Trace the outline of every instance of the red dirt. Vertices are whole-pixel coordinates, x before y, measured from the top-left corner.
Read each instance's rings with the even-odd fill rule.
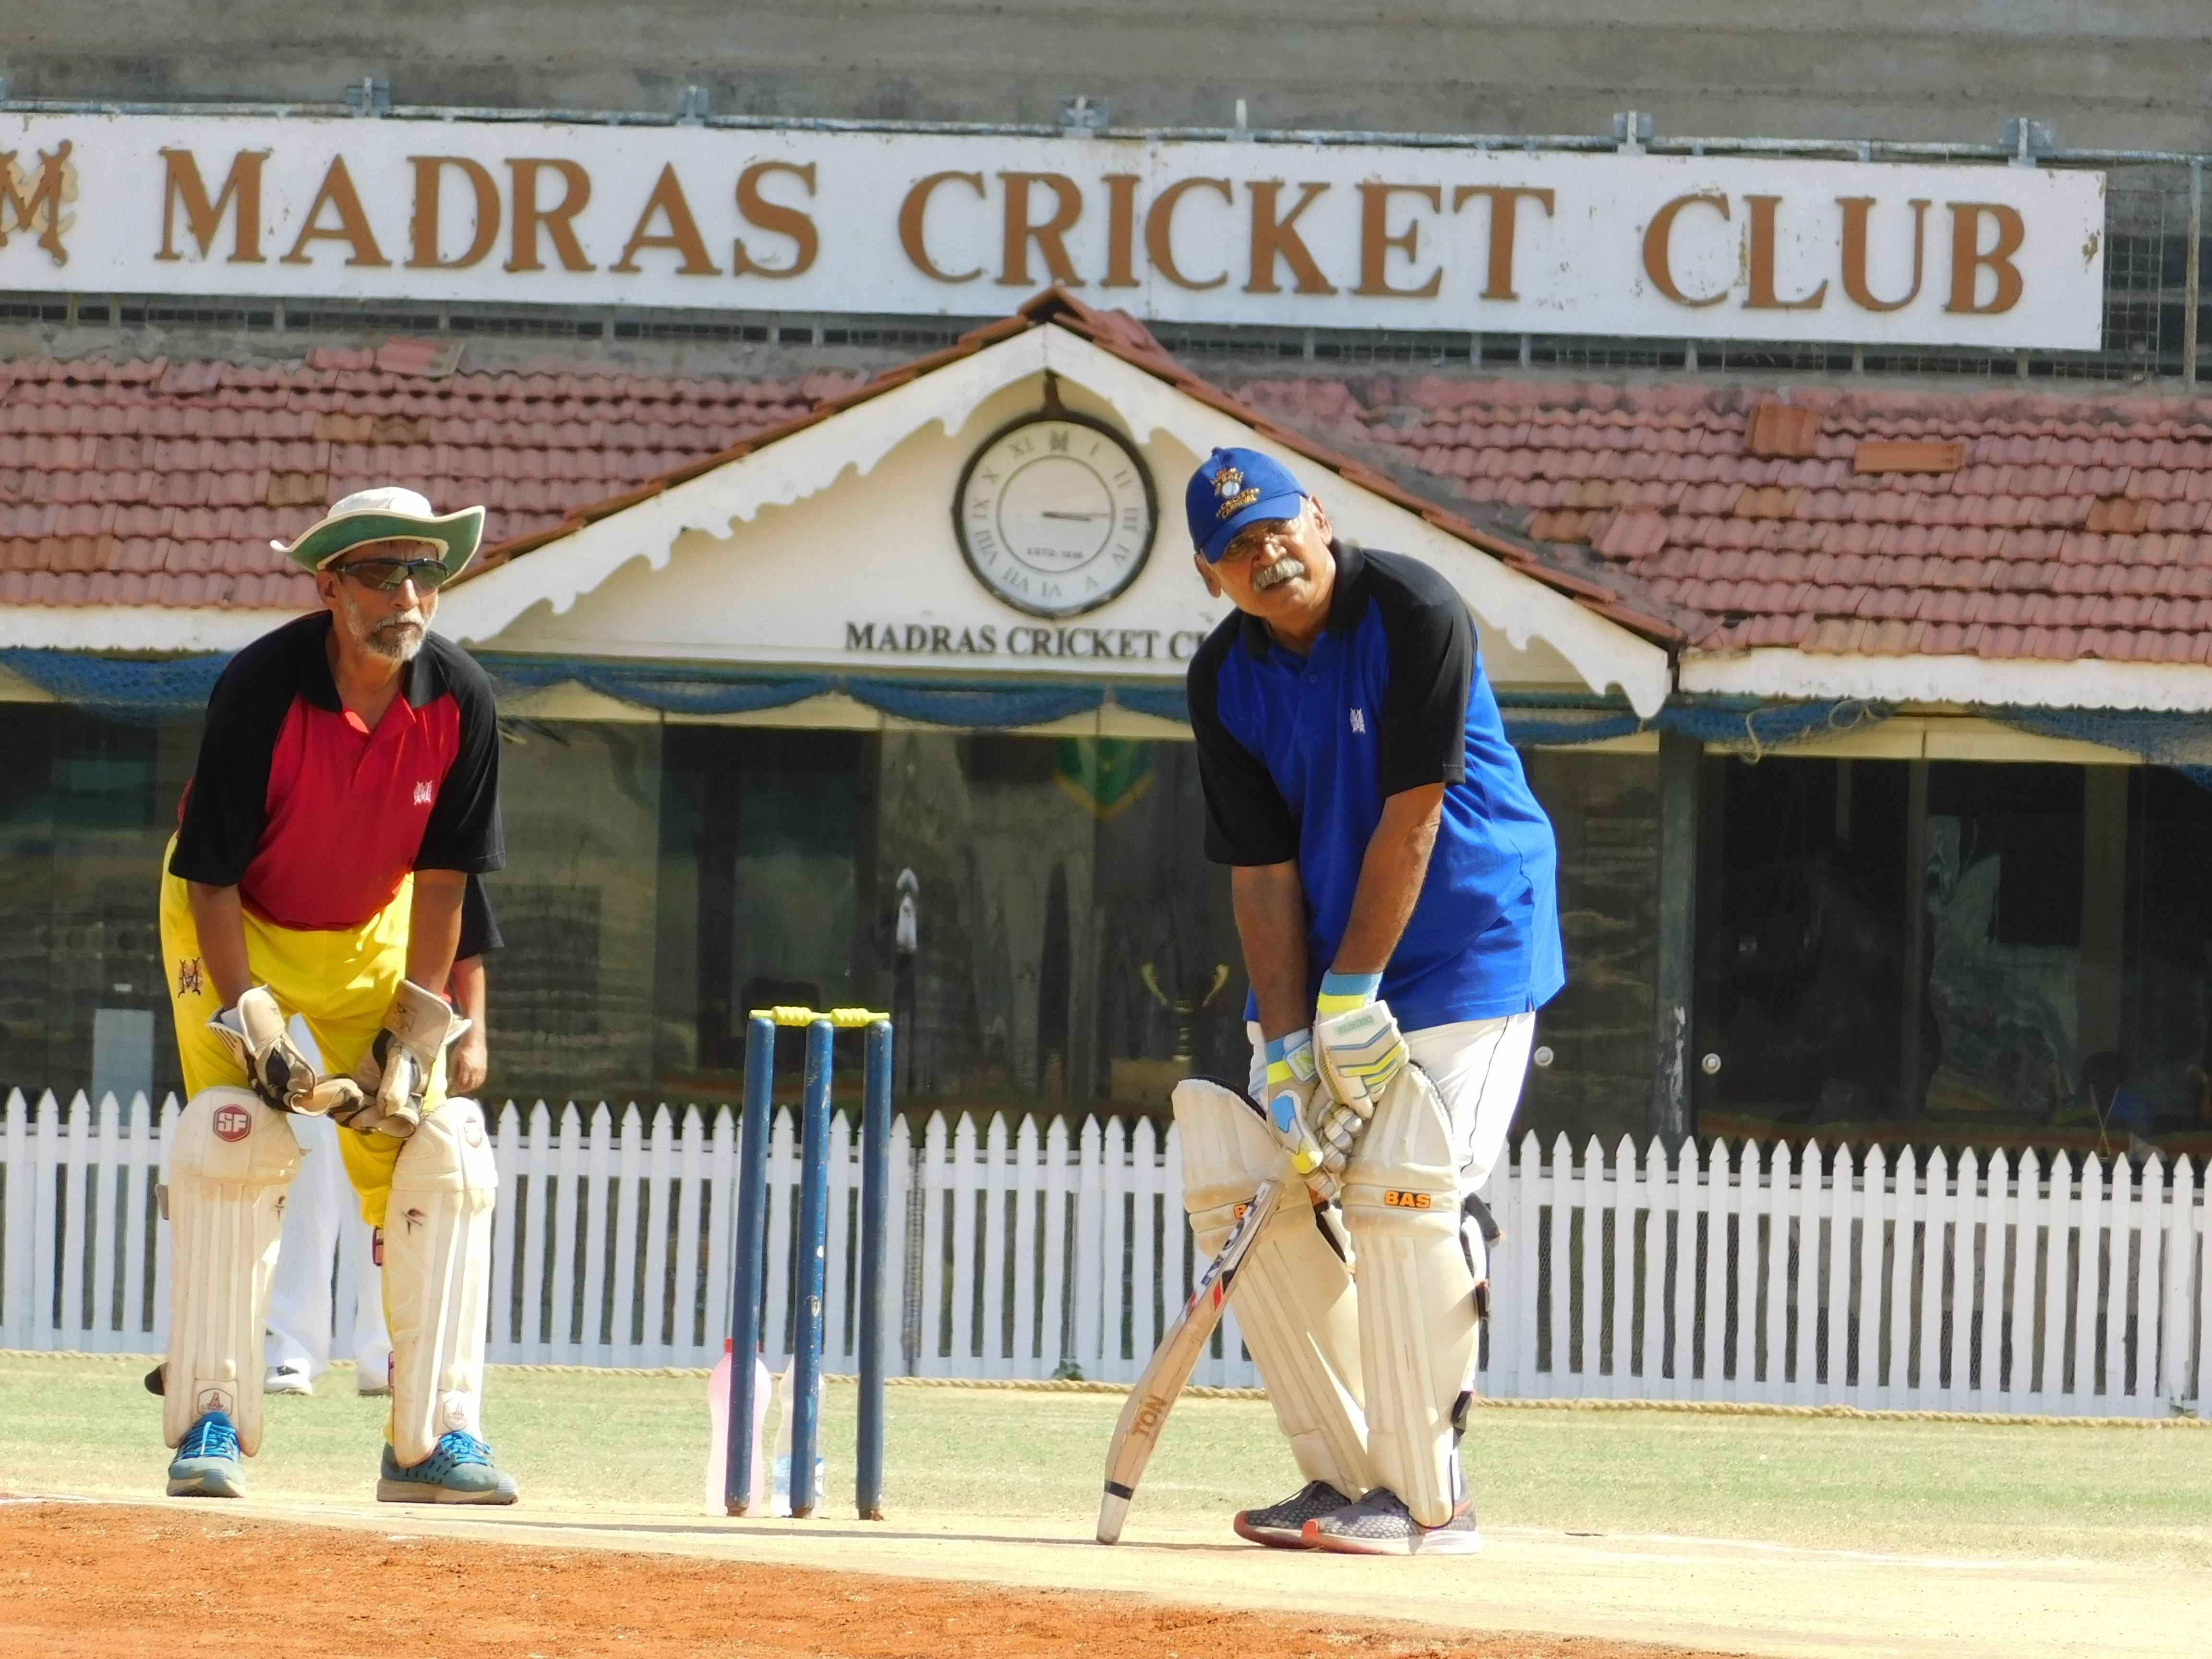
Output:
[[[1084,1659],[1358,1659],[1369,1656],[1470,1656],[1472,1659],[1718,1659],[1680,1648],[1512,1636],[1476,1638],[1433,1631],[1170,1606],[1146,1601],[836,1574],[792,1567],[452,1540],[396,1540],[353,1529],[228,1519],[216,1510],[26,1503],[0,1506],[0,1652],[76,1659],[266,1652],[296,1659],[349,1659],[375,1652],[482,1659],[679,1659],[732,1651],[752,1659],[833,1655],[841,1659],[909,1659],[943,1655],[992,1659],[1080,1654]]]

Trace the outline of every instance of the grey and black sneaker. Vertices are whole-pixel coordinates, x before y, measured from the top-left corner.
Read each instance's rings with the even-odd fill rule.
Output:
[[[1483,1542],[1471,1504],[1462,1497],[1450,1518],[1438,1527],[1424,1527],[1413,1518],[1404,1504],[1388,1488],[1376,1487],[1356,1502],[1307,1522],[1303,1534],[1306,1546],[1339,1553],[1376,1555],[1471,1554],[1481,1552]]]
[[[313,1391],[312,1376],[305,1366],[286,1362],[269,1368],[264,1376],[264,1395],[312,1395]]]
[[[1231,1522],[1237,1534],[1248,1540],[1276,1548],[1304,1548],[1310,1547],[1304,1530],[1310,1522],[1345,1507],[1352,1501],[1328,1483],[1314,1480],[1289,1498],[1263,1508],[1237,1511]]]

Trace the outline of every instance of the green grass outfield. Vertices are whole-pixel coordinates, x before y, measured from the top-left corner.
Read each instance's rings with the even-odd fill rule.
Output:
[[[1468,1435],[1468,1466],[1483,1520],[1494,1526],[1617,1534],[1660,1534],[1975,1559],[2072,1558],[2200,1569],[2212,1556],[2212,1430],[2015,1426],[1626,1411],[1479,1411]],[[891,1515],[1005,1516],[1090,1533],[1118,1395],[903,1386],[888,1390],[886,1506]],[[625,1514],[699,1514],[708,1419],[700,1378],[494,1368],[487,1389],[489,1437],[525,1494]],[[0,1491],[158,1495],[164,1466],[158,1403],[141,1388],[144,1359],[0,1353]],[[1262,1401],[1184,1399],[1139,1492],[1134,1519],[1215,1519],[1292,1490],[1298,1478]],[[256,1498],[369,1497],[373,1486],[383,1404],[356,1396],[349,1369],[339,1368],[312,1398],[270,1398],[266,1443],[246,1473]],[[854,1389],[835,1382],[825,1390],[828,1516],[850,1516]]]

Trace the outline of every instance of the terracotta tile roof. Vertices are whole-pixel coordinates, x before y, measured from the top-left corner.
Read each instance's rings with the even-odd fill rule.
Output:
[[[1178,365],[1141,325],[1121,313],[1095,311],[1054,290],[938,353],[870,378],[823,371],[788,382],[668,379],[599,373],[455,373],[453,349],[434,340],[392,340],[376,349],[318,349],[301,364],[273,368],[202,362],[17,360],[0,362],[0,604],[294,608],[313,604],[312,583],[269,548],[270,539],[295,536],[338,497],[371,483],[405,480],[441,506],[481,501],[489,507],[486,549],[471,575],[1016,333],[1054,322],[1405,506],[1626,626],[1670,644],[1681,636],[1667,607],[1642,604],[1630,582],[1579,550],[1544,547],[1504,527],[1487,527],[1235,399]]]
[[[2212,406],[2175,398],[1796,389],[1789,396],[1689,383],[1628,386],[1443,378],[1255,379],[1211,386],[1171,359],[1139,323],[1051,293],[939,353],[869,380],[824,371],[777,383],[570,371],[456,373],[449,346],[397,339],[375,350],[319,349],[299,364],[0,360],[0,604],[292,607],[311,603],[309,583],[270,551],[348,490],[398,477],[443,504],[483,500],[491,509],[487,567],[993,343],[1049,321],[1069,329],[1652,639],[1713,651],[1784,645],[1810,650],[2212,663]]]
[[[1670,607],[1698,650],[1784,646],[1820,652],[2212,663],[2212,404],[2173,398],[1795,389],[1784,407],[1773,393],[1692,385],[1564,385],[1426,378],[1253,381],[1234,388],[1242,399],[1326,440],[1394,458],[1399,477],[1473,514],[1488,509],[1536,542],[1570,544],[1628,578],[1648,605]]]
[[[0,604],[302,608],[313,603],[312,582],[268,547],[303,530],[335,499],[370,483],[403,479],[441,505],[484,501],[492,539],[512,541],[557,525],[577,508],[723,448],[742,434],[774,427],[851,386],[857,376],[825,373],[777,383],[591,373],[453,373],[453,347],[434,340],[392,340],[377,350],[318,349],[302,363],[270,368],[204,362],[0,361]]]

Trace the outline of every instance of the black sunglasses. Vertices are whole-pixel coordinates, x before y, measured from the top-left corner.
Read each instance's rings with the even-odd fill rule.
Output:
[[[444,562],[435,558],[416,559],[380,558],[362,559],[337,568],[337,573],[351,578],[364,586],[386,592],[396,591],[405,582],[411,580],[418,591],[435,590],[450,574]]]

